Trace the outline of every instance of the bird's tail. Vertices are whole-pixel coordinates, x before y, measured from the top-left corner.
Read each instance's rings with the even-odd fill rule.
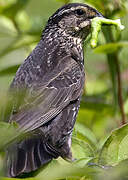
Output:
[[[28,139],[24,140],[21,142],[10,146],[7,153],[7,158],[6,162],[7,166],[6,165],[7,172],[7,176],[10,177],[16,177],[24,173],[28,173],[34,171],[40,167],[40,166],[44,165],[53,159],[58,157],[58,155],[54,153],[50,154],[47,146],[43,141],[41,138],[30,138],[32,139]]]

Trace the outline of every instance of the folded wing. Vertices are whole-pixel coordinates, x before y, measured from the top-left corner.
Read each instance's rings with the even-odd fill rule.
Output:
[[[59,65],[50,73],[48,75],[46,74],[43,78],[36,82],[33,82],[33,86],[29,89],[28,90],[28,96],[25,96],[25,103],[18,108],[18,112],[17,112],[13,115],[11,117],[10,121],[15,121],[20,124],[20,129],[25,131],[28,132],[38,128],[54,118],[56,115],[62,111],[64,107],[65,107],[72,101],[73,101],[79,97],[81,93],[83,85],[83,81],[84,81],[82,72],[79,66],[75,60],[70,57],[66,57],[65,59],[61,61]]]

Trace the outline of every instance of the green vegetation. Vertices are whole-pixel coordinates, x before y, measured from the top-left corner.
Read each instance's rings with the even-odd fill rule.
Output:
[[[92,29],[91,41],[90,44],[91,42],[91,47],[94,48],[96,47],[98,39],[98,34],[101,29],[102,24],[106,24],[113,25],[117,26],[118,30],[123,30],[124,28],[123,24],[122,26],[120,20],[121,19],[112,20],[104,18],[98,17],[92,19],[92,25],[91,23]]]
[[[46,23],[49,16],[58,8],[62,5],[69,2],[83,2],[93,6],[104,15],[107,19],[121,19],[121,23],[126,27],[123,31],[119,31],[113,26],[103,26],[98,38],[98,44],[95,49],[91,49],[89,42],[90,38],[89,36],[85,43],[85,60],[86,82],[79,113],[73,134],[72,143],[73,156],[78,160],[72,163],[67,162],[61,159],[54,160],[46,166],[34,173],[32,178],[26,178],[32,180],[52,180],[56,179],[75,180],[117,180],[128,179],[128,126],[127,122],[128,116],[128,87],[127,83],[128,79],[128,23],[128,0],[94,0],[77,0],[49,0],[45,1],[39,0],[0,0],[0,180],[9,180],[9,178],[3,177],[3,169],[4,152],[9,143],[19,136],[16,124],[9,124],[3,121],[3,111],[8,105],[8,110],[11,104],[7,97],[6,92],[15,74],[16,70],[40,39],[41,32]],[[8,117],[8,112],[5,113]]]

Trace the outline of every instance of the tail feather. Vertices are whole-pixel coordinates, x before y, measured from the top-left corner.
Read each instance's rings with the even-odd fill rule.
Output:
[[[10,147],[9,147],[7,155],[7,163],[6,161],[7,167],[7,176],[10,177],[16,177],[24,173],[28,173],[37,169],[41,166],[44,165],[53,159],[58,157],[58,154],[54,154],[49,152],[49,149],[47,152],[47,145],[43,142],[41,138],[32,138],[23,141],[20,143],[15,144]]]

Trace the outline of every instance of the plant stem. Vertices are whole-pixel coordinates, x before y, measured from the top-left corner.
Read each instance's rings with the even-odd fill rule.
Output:
[[[123,125],[126,124],[126,119],[124,111],[123,100],[122,91],[122,87],[121,74],[120,70],[119,61],[117,54],[115,54],[115,61],[117,73],[118,87],[118,101],[119,105],[122,118],[121,124]]]
[[[112,53],[107,55],[107,56],[109,67],[111,74],[111,76],[113,84],[114,96],[117,94],[118,94],[118,104],[120,109],[121,115],[121,123],[122,125],[126,124],[126,117],[124,112],[123,99],[122,84],[121,79],[121,75],[119,63],[118,53],[116,52]],[[103,31],[107,43],[114,42],[115,42],[113,36],[112,31],[109,27],[107,30],[108,31]],[[118,92],[116,94],[116,88]],[[113,81],[116,81],[117,78],[117,83]],[[114,65],[116,67],[114,68]],[[116,97],[115,100],[116,102]],[[115,69],[115,73],[114,70]],[[112,64],[112,67],[111,66]]]

